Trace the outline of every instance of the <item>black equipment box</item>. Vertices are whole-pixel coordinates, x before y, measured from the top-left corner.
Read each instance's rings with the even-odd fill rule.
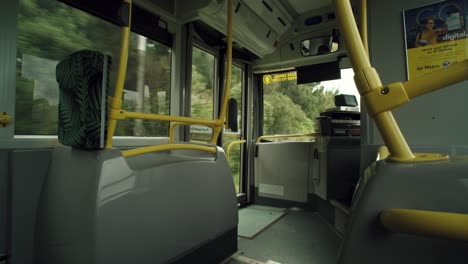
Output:
[[[344,136],[359,137],[361,132],[360,125],[360,113],[357,107],[337,107],[321,113],[319,118],[317,118],[320,132],[322,136]]]

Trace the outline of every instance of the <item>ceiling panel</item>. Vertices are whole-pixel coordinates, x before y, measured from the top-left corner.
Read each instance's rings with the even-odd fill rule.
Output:
[[[332,4],[331,0],[288,0],[289,4],[293,7],[298,14],[302,14],[312,10],[320,9],[332,5]]]

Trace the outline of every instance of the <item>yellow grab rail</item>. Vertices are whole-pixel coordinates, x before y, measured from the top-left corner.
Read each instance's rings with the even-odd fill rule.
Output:
[[[228,18],[227,25],[228,23],[227,38],[227,59],[226,78],[224,90],[224,95],[219,116],[218,120],[219,126],[214,128],[214,131],[211,143],[215,145],[222,130],[222,126],[224,122],[226,115],[228,107],[229,98],[231,82],[232,70],[232,0],[228,0]]]
[[[409,98],[413,98],[448,86],[468,79],[468,60],[465,60],[454,65],[435,71],[423,76],[402,83]],[[428,78],[429,74],[430,74],[430,78]]]
[[[116,109],[120,110],[122,105],[122,97],[126,73],[128,58],[129,50],[130,36],[132,16],[132,0],[124,0],[123,2],[129,5],[129,10],[128,25],[122,27],[121,32],[121,39],[120,56],[116,84],[114,94],[114,98],[110,97],[109,108],[112,109]],[[115,131],[117,123],[116,119],[109,118],[108,122],[106,148],[112,148],[112,141]]]
[[[380,78],[376,70],[371,67],[370,61],[359,32],[349,0],[334,0],[335,8],[340,29],[340,33],[342,34],[355,75],[355,81],[359,92],[362,97],[374,90],[379,89],[382,85]],[[404,160],[411,160],[415,157],[410,149],[390,111],[386,111],[373,116],[381,135],[392,156]],[[362,16],[366,15],[364,12]],[[365,99],[364,102],[367,106]]]
[[[366,0],[360,0],[361,16],[361,37],[357,27],[349,0],[334,0],[336,12],[341,34],[342,34],[355,75],[354,79],[359,92],[370,116],[374,118],[375,123],[390,153],[389,158],[401,162],[430,161],[448,159],[447,155],[429,153],[419,154],[413,154],[408,145],[390,111],[410,101],[409,99],[447,86],[468,79],[468,61],[464,61],[450,67],[431,73],[431,78],[423,77],[408,81],[403,83],[399,82],[383,86],[376,70],[371,66],[368,54],[366,27],[367,20],[366,15]]]
[[[230,153],[232,149],[233,146],[237,144],[242,144],[246,142],[246,140],[237,140],[239,141],[234,141],[229,144],[226,150],[226,157],[229,162],[230,157]]]
[[[403,209],[386,209],[380,213],[380,221],[386,229],[391,231],[415,235],[419,235],[445,239],[468,241],[468,214],[427,211]]]
[[[175,127],[179,125],[188,125],[187,123],[181,122],[173,122],[172,124],[171,122],[169,133],[169,143],[173,143],[174,141],[174,135]]]
[[[137,119],[152,120],[169,121],[173,121],[182,123],[187,124],[198,124],[203,125],[214,128],[220,126],[217,120],[209,120],[196,118],[177,116],[173,116],[157,114],[147,113],[134,112],[130,112],[123,110],[111,110],[110,117],[114,119],[119,120],[127,118]]]
[[[367,56],[369,56],[368,40],[367,21],[367,0],[359,0],[360,20],[360,34]]]
[[[297,134],[273,135],[267,135],[261,136],[257,138],[256,143],[260,143],[261,140],[264,139],[284,138],[297,137],[315,137],[321,134],[318,133],[316,132],[313,133]]]
[[[196,150],[203,151],[211,153],[216,153],[217,151],[217,147],[215,146],[208,146],[193,144],[165,144],[163,145],[151,146],[134,149],[122,151],[122,155],[125,157],[129,157],[143,154],[148,153],[160,151],[175,150]]]
[[[214,126],[207,124],[198,123],[180,122],[173,122],[175,123],[171,123],[170,127],[169,136],[169,143],[173,143],[174,141],[174,137],[175,127],[179,125],[189,125],[194,124],[203,125],[207,127],[212,128],[216,127],[219,124],[214,125]],[[198,141],[190,140],[190,142],[196,142]],[[199,141],[197,142],[205,143],[207,142]]]
[[[380,148],[379,146],[377,157],[377,161],[380,160],[386,159],[386,158],[390,156],[390,154],[387,147],[385,146],[381,146]]]
[[[225,121],[230,90],[232,65],[232,0],[228,0],[227,29],[227,66],[226,79],[224,91],[224,95],[219,116],[216,120],[201,119],[188,117],[174,116],[147,113],[131,112],[121,109],[122,105],[122,98],[129,52],[129,43],[131,24],[131,14],[132,0],[124,0],[124,2],[130,6],[129,21],[128,25],[122,27],[121,34],[121,41],[120,58],[116,85],[114,95],[114,97],[109,97],[109,118],[107,130],[107,137],[106,148],[112,148],[112,139],[115,132],[117,121],[126,118],[164,121],[175,122],[186,124],[200,124],[212,128],[214,131],[211,143],[216,144],[219,135],[222,131],[222,127]],[[169,145],[154,146],[122,151],[124,156],[130,156],[142,154],[155,151],[160,151],[174,149],[189,149],[206,151],[212,153],[216,153],[217,147],[202,146],[194,144],[167,144]],[[171,126],[172,132],[170,136],[171,143],[173,139],[173,126]]]

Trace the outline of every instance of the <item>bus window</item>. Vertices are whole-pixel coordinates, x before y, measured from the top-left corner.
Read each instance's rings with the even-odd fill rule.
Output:
[[[341,79],[321,82],[325,89],[329,90],[332,89],[337,89],[339,94],[344,94],[353,95],[356,97],[358,104],[359,109],[360,107],[360,95],[355,84],[354,79],[354,72],[352,68],[348,68],[346,69],[342,69],[341,72]]]
[[[242,98],[243,76],[243,71],[240,67],[233,65],[232,69],[231,86],[231,90],[230,97],[236,99],[238,104],[237,114],[238,118],[238,130],[237,132],[226,130],[223,135],[223,147],[226,152],[227,148],[231,142],[241,140],[243,127],[242,126]],[[239,193],[240,180],[241,160],[241,144],[237,144],[232,147],[228,161],[231,168],[236,189],[236,192]]]
[[[338,80],[320,82],[298,85],[296,83],[296,72],[294,71],[277,74],[263,74],[264,111],[263,118],[263,135],[288,134],[295,134],[310,133],[317,130],[315,119],[326,109],[334,107],[334,96],[341,93],[346,94],[355,94],[359,100],[359,95],[353,81],[353,73],[352,69],[346,69],[341,71],[342,79]],[[304,138],[290,138],[287,140],[304,140]]]
[[[119,56],[119,45],[114,44],[120,42],[120,28],[112,24],[74,8],[53,0],[21,0],[19,9],[18,32],[17,72],[15,135],[57,135],[58,99],[58,85],[55,79],[55,68],[58,62],[74,52],[84,49],[96,50],[111,55],[113,60],[112,70],[109,77],[111,91],[114,86]],[[145,37],[132,33],[130,43],[130,50],[123,102],[123,108],[127,110],[165,114],[169,113],[170,92],[171,48]],[[168,136],[168,122],[144,122],[140,120],[123,120],[118,123],[116,135],[123,136]]]
[[[197,47],[193,47],[191,89],[191,116],[196,118],[213,119],[214,105],[214,85],[215,63],[215,56]],[[212,129],[204,126],[196,125],[192,125],[190,128],[190,138],[194,141],[211,142],[212,134]]]

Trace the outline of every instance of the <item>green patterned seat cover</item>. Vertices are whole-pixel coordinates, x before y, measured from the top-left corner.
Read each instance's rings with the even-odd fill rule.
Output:
[[[83,50],[72,54],[58,64],[56,70],[56,78],[59,85],[59,107],[58,138],[60,143],[77,148],[84,149],[102,149],[105,145],[107,122],[107,107],[108,82],[111,63],[111,57],[95,51]]]

